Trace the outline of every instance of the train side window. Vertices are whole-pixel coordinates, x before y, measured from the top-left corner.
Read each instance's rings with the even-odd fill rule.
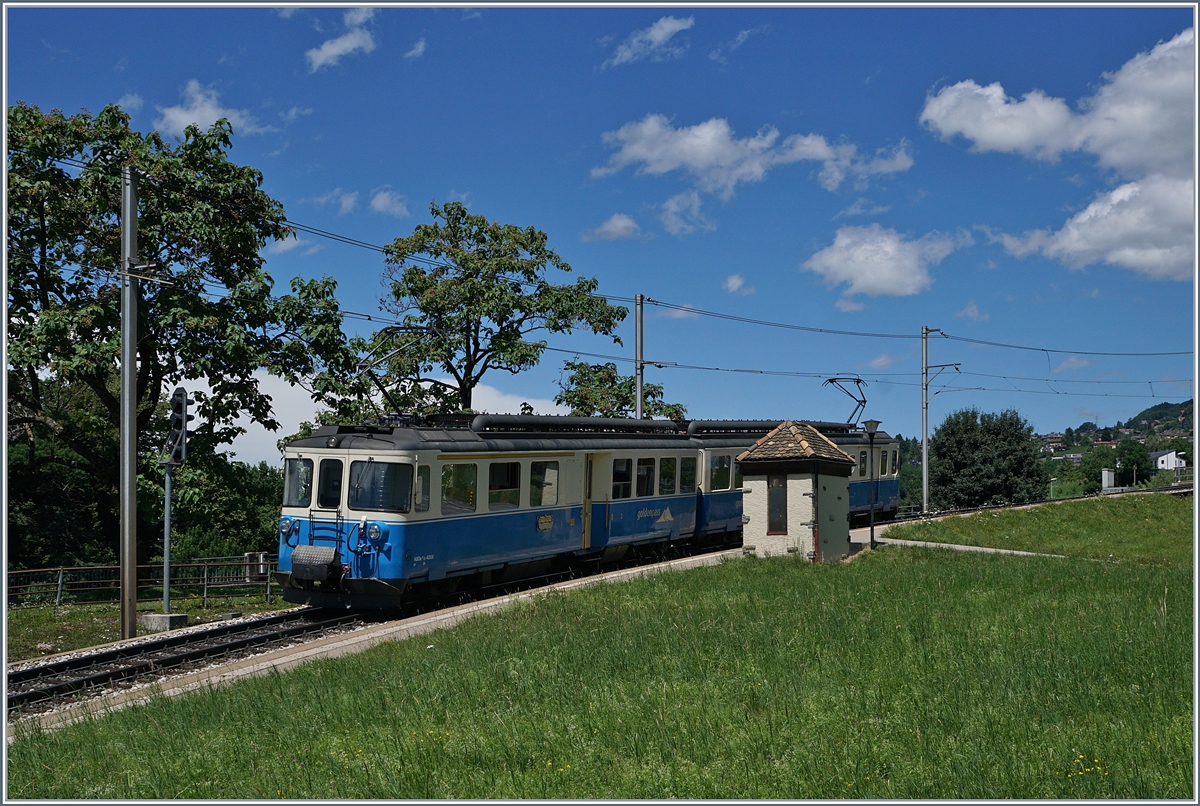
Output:
[[[659,470],[658,495],[674,495],[676,487],[676,458],[672,457],[664,457],[660,459]]]
[[[740,463],[735,460],[733,462],[733,489],[741,489],[743,486],[743,477]]]
[[[551,506],[558,504],[558,489],[559,465],[558,461],[540,462],[531,462],[530,485],[530,507]]]
[[[443,516],[476,512],[476,495],[477,465],[472,464],[447,464],[442,467],[441,504]]]
[[[613,459],[613,470],[612,499],[618,499],[630,498],[632,494],[632,459]]]
[[[727,455],[716,455],[711,458],[710,473],[710,490],[716,491],[729,489],[730,483],[730,467],[731,457]]]
[[[696,469],[697,461],[695,457],[682,457],[680,460],[680,475],[679,494],[690,494],[695,492],[696,486]]]
[[[348,504],[350,509],[404,512],[408,512],[410,507],[413,476],[413,466],[404,463],[377,462],[370,460],[352,462],[350,466],[351,487]]]
[[[311,503],[313,472],[313,461],[309,459],[286,459],[285,464],[285,486],[283,507],[308,507]]]
[[[784,535],[788,534],[787,515],[787,474],[769,474],[767,478],[767,535]]]
[[[489,468],[489,511],[512,509],[519,508],[521,468],[520,462],[492,462]]]
[[[343,461],[338,459],[322,459],[320,466],[320,473],[318,487],[318,508],[336,509],[340,506],[341,500]]]
[[[636,494],[639,497],[650,496],[654,494],[655,463],[655,458],[639,458],[637,461],[637,471]]]
[[[418,467],[416,480],[415,503],[415,512],[427,512],[430,508],[431,478],[431,468],[427,465],[422,465]]]
[[[867,474],[867,451],[860,451],[858,467],[858,475],[864,478]]]
[[[893,475],[897,473],[898,465],[898,450],[892,450],[891,455],[891,472]]]

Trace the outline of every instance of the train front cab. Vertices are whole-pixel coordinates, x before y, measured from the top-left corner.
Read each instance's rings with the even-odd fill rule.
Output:
[[[349,607],[353,598],[355,606],[384,607],[393,605],[404,587],[405,524],[402,517],[412,509],[416,465],[412,456],[388,456],[384,459],[342,451],[313,451],[286,456],[284,501],[279,524],[279,563],[277,577],[282,586],[284,599],[294,603]]]

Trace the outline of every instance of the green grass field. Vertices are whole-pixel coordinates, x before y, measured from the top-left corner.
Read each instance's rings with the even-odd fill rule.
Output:
[[[1153,563],[1190,564],[1192,555],[1193,498],[1157,494],[1135,494],[1041,505],[1023,510],[985,511],[962,517],[953,516],[937,521],[897,524],[886,530],[888,538],[1033,551],[1104,560],[1118,560]]]
[[[52,733],[21,731],[8,753],[9,798],[790,798],[1193,798],[1192,576],[1190,552],[1168,551],[1156,562],[1116,562],[974,554],[890,546],[843,565],[815,566],[791,558],[751,559],[545,597],[442,631],[200,694],[159,700]]]

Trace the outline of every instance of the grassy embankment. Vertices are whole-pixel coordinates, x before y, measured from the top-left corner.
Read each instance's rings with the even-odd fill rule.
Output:
[[[1161,546],[1156,562],[1099,562],[886,547],[846,565],[815,566],[786,558],[732,563],[546,597],[448,630],[197,695],[161,700],[50,734],[21,734],[9,749],[8,796],[15,798],[861,798],[1193,798],[1191,552]],[[1191,520],[1169,501],[1158,527],[1183,546],[1191,546]],[[1106,557],[1141,527],[1108,523]]]
[[[966,516],[951,516],[938,521],[898,524],[890,527],[886,534],[888,538],[1032,551],[1103,560],[1107,559],[1178,565],[1190,564],[1192,555],[1191,535],[1193,498],[1158,494],[1135,494],[1041,505],[1024,510],[986,511]]]

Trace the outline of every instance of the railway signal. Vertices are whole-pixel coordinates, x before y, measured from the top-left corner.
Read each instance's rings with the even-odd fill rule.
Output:
[[[182,387],[177,387],[172,394],[170,402],[169,428],[167,442],[167,449],[169,457],[165,464],[181,464],[186,461],[187,435],[188,437],[187,424],[195,417],[187,413],[188,405],[195,402],[187,397],[186,390]]]
[[[163,607],[164,615],[170,615],[170,546],[171,524],[172,467],[186,462],[187,435],[187,425],[195,417],[188,414],[188,406],[195,401],[189,399],[185,388],[177,387],[173,392],[170,399],[169,427],[166,447],[168,455],[162,462],[165,471],[164,486]]]

